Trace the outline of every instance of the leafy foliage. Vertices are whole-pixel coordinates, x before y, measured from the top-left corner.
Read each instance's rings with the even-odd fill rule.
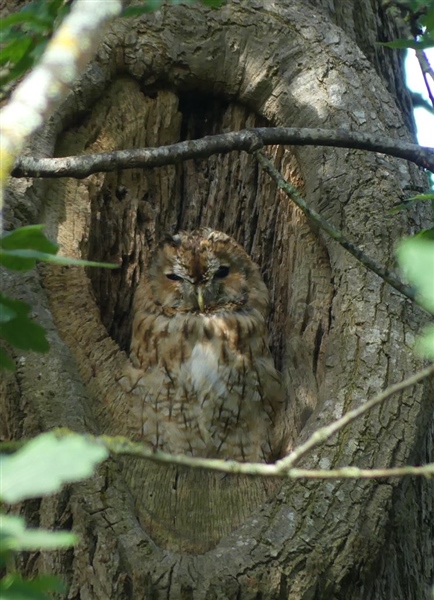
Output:
[[[35,438],[13,455],[0,455],[0,469],[2,473],[2,482],[1,497],[5,502],[13,503],[26,499],[57,492],[64,483],[80,480],[91,475],[95,465],[107,458],[107,450],[101,445],[91,442],[81,435],[69,435],[60,439],[53,433],[46,433]]]
[[[2,515],[0,529],[1,552],[27,550],[25,551],[47,550],[70,546],[77,542],[77,537],[71,533],[65,532],[53,532],[42,528],[34,529],[30,529],[26,528],[24,518],[12,515]]]
[[[405,240],[400,244],[397,253],[399,262],[403,272],[406,277],[415,287],[418,293],[420,303],[430,312],[434,314],[434,241],[425,238],[413,237]],[[421,336],[417,339],[416,351],[425,357],[434,360],[434,326],[431,325],[424,329]]]
[[[60,247],[47,238],[43,232],[43,225],[32,225],[13,230],[0,236],[0,265],[15,271],[27,271],[34,267],[37,260],[56,264],[116,268],[116,265],[74,259],[56,255]],[[31,307],[24,302],[0,294],[0,337],[11,346],[24,350],[43,352],[49,351],[49,345],[43,328],[28,317]],[[4,349],[0,347],[0,368],[14,370],[14,364]]]
[[[2,90],[0,98],[5,95],[10,84],[35,65],[41,56],[54,31],[70,9],[70,4],[64,0],[34,0],[20,11],[0,19],[0,86]]]
[[[96,465],[105,459],[108,453],[104,447],[78,434],[74,434],[61,438],[52,433],[47,433],[38,436],[13,455],[0,455],[0,471],[2,475],[0,501],[11,503],[59,491],[64,484],[88,477],[93,471]],[[48,550],[69,547],[77,542],[77,536],[67,532],[53,532],[42,528],[34,529],[27,528],[22,517],[11,515],[0,514],[0,567],[8,566],[13,552],[22,551]],[[32,580],[24,580],[16,572],[10,571],[0,581],[0,597],[4,600],[48,600],[47,592],[64,592],[64,586],[58,577],[40,576]]]
[[[64,0],[33,0],[19,11],[0,19],[0,100],[7,95],[12,84],[29,70],[38,62],[54,32],[70,10],[71,2]],[[144,0],[141,5],[125,8],[122,14],[123,17],[132,17],[157,10],[162,6],[164,0]],[[202,5],[212,8],[219,8],[225,0],[201,0]],[[172,5],[180,4],[180,0],[171,0]],[[186,0],[191,4],[195,0]]]
[[[143,4],[125,8],[120,16],[125,17],[133,17],[137,16],[157,10],[164,4],[163,0],[145,0]],[[200,3],[210,8],[218,8],[224,4],[226,0],[200,0]],[[182,3],[187,4],[191,4],[196,3],[196,0],[170,0],[170,4],[177,5]]]
[[[49,345],[46,339],[44,328],[39,325],[28,318],[31,307],[24,302],[12,299],[0,293],[0,311],[1,335],[4,340],[15,347],[24,350],[32,350],[40,352],[45,352],[49,350]]]
[[[2,475],[2,485],[0,491],[0,500],[9,503],[16,503],[27,499],[58,492],[64,484],[86,478],[92,473],[96,465],[107,458],[108,452],[104,446],[80,434],[70,433],[63,435],[59,433],[48,432],[38,435],[13,454],[0,454],[0,467]],[[14,530],[19,525],[13,525]]]
[[[39,576],[31,580],[23,579],[16,573],[10,573],[0,580],[0,598],[3,600],[49,600],[53,596],[48,596],[47,592],[54,592],[65,593],[65,586],[59,578],[54,576]]]
[[[404,201],[406,202],[396,205],[390,210],[390,214],[395,214],[403,210],[409,209],[409,208],[413,207],[416,203],[426,201],[431,201],[433,210],[434,212],[434,193],[427,193],[423,194],[419,194],[409,198]]]
[[[32,225],[19,228],[12,231],[4,233],[0,238],[0,264],[10,269],[20,271],[26,271],[34,267],[37,260],[56,264],[80,266],[90,266],[110,268],[117,268],[117,265],[76,259],[56,255],[59,249],[58,245],[48,239],[42,232],[44,225]]]
[[[427,0],[411,0],[396,2],[392,0],[387,0],[384,4],[384,8],[392,8],[395,13],[400,13],[401,17],[409,24],[413,39],[399,39],[380,44],[390,48],[401,49],[406,49],[411,48],[417,50],[424,50],[428,48],[434,47],[434,2]]]

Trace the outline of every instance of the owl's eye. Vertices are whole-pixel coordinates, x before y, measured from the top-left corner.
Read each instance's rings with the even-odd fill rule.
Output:
[[[166,273],[166,278],[173,281],[178,281],[182,280],[182,277],[179,276],[174,273],[168,273],[167,275]]]
[[[228,276],[229,272],[230,271],[229,266],[225,266],[221,265],[217,270],[214,275],[215,278],[224,278]]]

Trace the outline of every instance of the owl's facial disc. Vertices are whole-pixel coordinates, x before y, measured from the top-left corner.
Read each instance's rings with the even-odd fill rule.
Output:
[[[197,310],[204,312],[211,310],[221,309],[223,305],[231,301],[234,302],[236,298],[228,299],[223,280],[228,278],[231,272],[231,267],[226,259],[225,264],[219,264],[215,257],[209,257],[189,256],[189,261],[175,259],[172,270],[164,273],[166,280],[170,281],[172,288],[178,289],[179,295],[179,308],[183,307],[189,310]]]
[[[231,238],[223,233],[204,228],[190,232],[181,232],[174,236],[169,236],[165,238],[150,264],[149,271],[149,279],[156,304],[181,312],[203,312],[208,313],[239,310],[248,306],[252,280],[258,288],[257,278],[260,282],[256,267],[242,248]]]

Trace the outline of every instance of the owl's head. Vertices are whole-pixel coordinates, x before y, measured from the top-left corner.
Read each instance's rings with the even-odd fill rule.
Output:
[[[226,234],[206,228],[202,228],[191,232],[182,231],[173,236],[166,236],[151,259],[147,277],[150,284],[155,304],[183,312],[195,312],[210,313],[229,310],[229,311],[257,309],[264,315],[268,306],[268,292],[262,280],[258,267],[236,241]]]

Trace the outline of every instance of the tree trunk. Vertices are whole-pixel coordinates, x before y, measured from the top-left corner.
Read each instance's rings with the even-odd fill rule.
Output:
[[[12,225],[43,221],[65,254],[120,263],[117,271],[46,268],[22,277],[3,276],[6,289],[32,302],[37,319],[49,330],[51,352],[43,358],[33,354],[19,357],[17,375],[4,383],[4,435],[17,438],[61,425],[81,431],[127,433],[125,414],[129,399],[117,383],[129,345],[132,295],[150,250],[162,233],[208,225],[233,235],[260,265],[273,300],[270,327],[273,354],[287,384],[295,442],[419,368],[410,347],[423,321],[420,311],[307,222],[247,153],[233,153],[163,168],[92,175],[84,180],[21,180],[11,182],[8,221]],[[95,478],[32,505],[34,522],[80,533],[81,544],[69,552],[28,555],[24,570],[62,573],[69,583],[69,599],[175,598],[427,599],[433,575],[431,481],[303,481],[271,485],[255,479],[223,477],[134,462],[134,477],[123,478],[125,460],[105,462]],[[58,156],[164,144],[262,124],[346,129],[409,140],[411,119],[400,63],[394,53],[374,43],[397,34],[376,0],[340,2],[288,0],[272,4],[248,0],[210,11],[199,6],[169,6],[138,19],[115,22],[96,58],[54,120],[32,141],[31,154]],[[402,236],[424,226],[423,208],[391,216],[390,207],[422,189],[425,181],[416,168],[401,160],[355,150],[301,147],[272,149],[270,153],[283,174],[302,190],[308,202],[380,263],[392,265],[394,245]],[[300,467],[383,467],[431,461],[433,420],[428,386],[420,385],[393,398],[347,428],[300,463]]]

